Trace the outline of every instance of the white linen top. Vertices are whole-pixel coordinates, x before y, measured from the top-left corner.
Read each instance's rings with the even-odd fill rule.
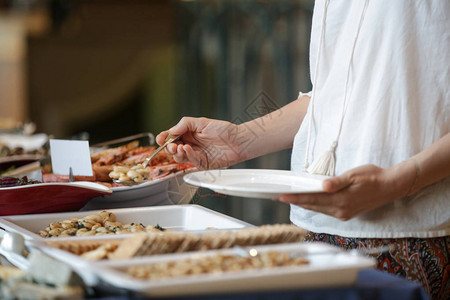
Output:
[[[450,132],[449,68],[450,56],[450,1],[377,0],[368,2],[355,48],[349,80],[348,108],[344,115],[342,131],[336,151],[336,176],[359,165],[374,164],[381,167],[389,167],[406,160]],[[383,238],[417,237],[422,238],[450,235],[450,176],[408,197],[402,198],[384,206],[346,221],[291,205],[291,222],[310,231],[352,237]],[[330,0],[325,20],[325,28],[317,79],[314,86],[316,95],[310,145],[309,164],[321,153],[329,148],[337,133],[341,115],[346,74],[356,31],[363,11],[364,1]],[[311,106],[294,140],[291,165],[293,171],[303,172],[309,119],[311,115]],[[322,25],[325,1],[315,1],[310,48],[310,62],[313,80]]]

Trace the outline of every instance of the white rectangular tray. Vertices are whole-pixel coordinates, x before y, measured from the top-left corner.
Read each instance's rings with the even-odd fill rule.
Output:
[[[129,276],[125,273],[127,267],[166,261],[173,261],[205,255],[213,255],[218,253],[227,254],[235,254],[234,249],[217,250],[191,253],[159,255],[158,256],[142,257],[121,261],[106,261],[93,264],[90,269],[104,282],[113,286],[130,290],[150,296],[168,296],[209,294],[276,290],[341,286],[346,286],[354,284],[359,270],[375,267],[374,259],[357,254],[346,252],[333,246],[317,243],[296,243],[247,247],[243,249],[255,248],[261,253],[270,250],[294,253],[301,253],[309,260],[309,264],[296,266],[249,270],[223,273],[195,275],[154,280],[137,279]]]
[[[176,231],[186,231],[201,232],[213,228],[220,230],[227,229],[237,229],[255,226],[248,223],[195,204],[188,204],[184,205],[174,205],[132,208],[114,209],[107,209],[112,212],[117,216],[117,221],[123,224],[134,222],[152,226],[159,225],[164,228]],[[62,213],[34,214],[27,215],[7,216],[0,218],[0,227],[8,231],[16,232],[23,235],[26,240],[48,240],[36,234],[41,230],[45,229],[51,222],[59,222],[69,218],[86,216],[103,210],[81,211]],[[71,239],[86,239],[86,237],[79,237],[75,236],[68,238],[51,238],[51,241]],[[111,238],[111,235],[101,235],[90,237],[96,239]],[[124,234],[119,236],[128,236]]]

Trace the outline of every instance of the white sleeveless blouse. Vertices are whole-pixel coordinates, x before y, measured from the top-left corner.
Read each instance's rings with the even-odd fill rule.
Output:
[[[343,120],[342,130],[336,152],[336,176],[359,165],[374,164],[381,167],[389,167],[405,160],[432,144],[450,131],[450,96],[449,92],[450,78],[450,1],[377,0],[368,2],[353,56],[349,80],[348,107]],[[309,163],[330,147],[331,142],[335,139],[340,121],[346,74],[356,31],[364,8],[364,1],[330,0],[327,13],[323,16],[325,1],[315,1],[310,48],[310,62],[313,79],[323,18],[326,22],[320,60],[318,67],[313,124],[311,128]],[[450,235],[450,176],[412,195],[346,221],[291,205],[291,222],[310,231],[353,237],[382,238],[417,237],[423,238]],[[303,172],[309,119],[311,114],[310,108],[294,140],[291,166],[293,171]]]

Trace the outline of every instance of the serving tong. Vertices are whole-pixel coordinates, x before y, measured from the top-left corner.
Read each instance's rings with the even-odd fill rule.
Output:
[[[150,156],[146,158],[143,164],[143,168],[145,169],[154,157],[161,151],[169,144],[179,139],[182,136],[176,136],[169,134],[162,145],[155,150]],[[118,184],[129,186],[137,185],[144,182],[146,181],[140,182],[136,182],[132,180],[128,181],[121,181],[117,179],[113,179],[113,183],[114,182]]]

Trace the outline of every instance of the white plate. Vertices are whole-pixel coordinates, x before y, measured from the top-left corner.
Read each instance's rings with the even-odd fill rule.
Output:
[[[273,199],[277,198],[282,194],[310,193],[314,193],[323,191],[322,183],[328,176],[314,175],[281,170],[255,169],[228,169],[226,170],[210,170],[191,173],[184,176],[184,180],[188,183],[197,186],[207,188],[219,193],[235,196],[258,198]]]
[[[198,205],[190,204],[185,205],[173,205],[135,208],[107,209],[116,215],[117,221],[123,224],[134,222],[135,223],[141,223],[146,226],[150,225],[154,226],[158,224],[164,228],[177,231],[203,231],[212,227],[218,229],[237,229],[254,226],[245,222]],[[23,235],[26,240],[37,240],[44,241],[48,240],[38,235],[37,233],[53,222],[58,222],[75,217],[83,217],[100,211],[74,211],[76,212],[22,215],[0,217],[0,226],[7,231],[13,231]],[[69,238],[51,238],[52,241],[70,239],[84,239],[86,238],[74,236]],[[106,238],[110,235],[101,235],[92,237],[98,239]],[[124,234],[119,236],[129,236]]]
[[[249,270],[232,272],[207,274],[150,280],[138,279],[128,276],[125,272],[128,267],[132,266],[199,257],[205,255],[211,256],[218,253],[235,255],[234,249],[217,250],[191,253],[171,254],[138,258],[120,261],[112,261],[100,262],[92,265],[92,270],[104,281],[111,285],[151,296],[171,296],[245,292],[324,287],[353,285],[356,281],[358,270],[375,267],[374,259],[356,254],[352,254],[335,247],[321,243],[293,243],[286,244],[246,247],[245,249],[255,248],[261,253],[268,251],[276,251],[294,253],[301,253],[309,260],[309,264],[296,266]]]

